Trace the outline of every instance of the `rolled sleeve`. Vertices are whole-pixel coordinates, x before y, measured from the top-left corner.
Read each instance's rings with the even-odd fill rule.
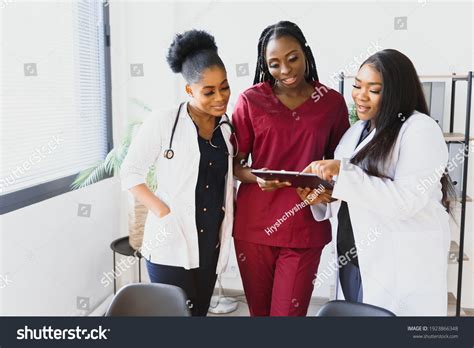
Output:
[[[323,203],[319,203],[321,204],[317,204],[310,206],[311,210],[313,216],[316,221],[323,221],[328,219],[332,217],[332,215],[331,204]]]
[[[121,172],[121,189],[125,191],[130,189],[138,185],[146,182],[146,181],[143,176],[139,172],[139,170],[136,170],[136,172],[125,172],[124,170],[122,174]]]
[[[158,156],[162,151],[162,145],[160,127],[159,115],[152,115],[143,122],[133,139],[126,156],[122,164],[120,172],[121,187],[124,191],[141,184],[146,183],[146,178],[150,168],[155,162]]]

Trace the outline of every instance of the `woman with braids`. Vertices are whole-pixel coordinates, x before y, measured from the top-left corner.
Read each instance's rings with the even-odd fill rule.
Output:
[[[379,52],[368,58],[361,66],[355,79],[352,96],[356,105],[359,121],[348,130],[335,151],[335,159],[312,162],[305,171],[317,174],[327,180],[338,176],[331,195],[338,200],[328,204],[326,198],[316,198],[312,207],[314,217],[320,221],[331,217],[334,233],[336,260],[339,265],[337,298],[366,303],[386,308],[400,316],[447,316],[447,263],[450,240],[449,219],[449,203],[453,188],[445,169],[448,161],[448,152],[441,129],[429,115],[420,81],[412,62],[404,54],[392,49],[387,49]],[[298,189],[303,200],[307,199],[310,189]]]
[[[233,131],[225,114],[230,94],[225,67],[217,52],[217,48],[213,36],[203,31],[192,30],[176,36],[168,51],[167,60],[173,72],[181,73],[186,81],[185,89],[190,100],[171,110],[152,116],[144,122],[129,149],[121,170],[122,187],[131,191],[135,198],[150,210],[146,222],[141,253],[145,259],[151,282],[171,284],[181,287],[188,296],[188,304],[193,315],[205,316],[208,310],[217,275],[225,269],[230,251],[233,220],[233,147],[230,140]],[[153,193],[145,184],[145,178],[152,163],[156,166],[157,190]]]
[[[306,315],[322,250],[332,239],[329,221],[317,222],[313,219],[309,206],[303,206],[294,188],[290,188],[288,183],[262,180],[251,173],[251,168],[243,164],[251,157],[253,168],[265,168],[276,170],[301,171],[312,161],[333,158],[333,152],[340,139],[349,126],[347,109],[342,96],[319,82],[314,57],[304,35],[296,24],[285,21],[267,27],[261,34],[258,45],[258,56],[254,85],[239,96],[232,117],[236,130],[239,153],[234,163],[234,174],[242,182],[238,191],[234,229],[234,241],[239,267],[251,316],[302,316]]]

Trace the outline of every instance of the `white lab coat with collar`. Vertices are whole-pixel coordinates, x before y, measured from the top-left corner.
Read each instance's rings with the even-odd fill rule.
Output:
[[[357,143],[365,125],[365,121],[359,121],[346,132],[335,151],[335,159],[341,160],[341,168],[335,184],[332,196],[338,200],[329,204],[319,204],[312,207],[313,216],[319,221],[329,218],[332,226],[335,255],[343,260],[348,260],[344,255],[337,255],[337,214],[342,200],[347,202],[355,239],[363,289],[363,302],[385,308],[400,316],[447,316],[447,264],[450,241],[449,216],[440,202],[442,197],[440,179],[448,160],[448,153],[442,132],[434,120],[427,115],[416,112],[404,122],[400,131],[386,172],[392,180],[369,176],[359,167],[346,162],[374,137],[376,129],[356,148]],[[344,299],[339,280],[337,275],[337,299]]]
[[[178,111],[178,107],[149,116],[142,125],[136,135],[123,162],[120,173],[123,190],[127,190],[137,185],[144,183],[149,168],[153,163],[156,167],[157,189],[155,193],[170,209],[170,213],[162,218],[149,211],[145,224],[143,241],[141,252],[146,259],[157,264],[175,266],[191,269],[199,267],[199,254],[197,229],[195,219],[195,190],[198,178],[200,155],[197,133],[194,123],[188,115],[185,103],[181,109],[172,145],[174,156],[171,160],[163,156],[164,152],[169,146],[173,125]],[[228,261],[231,244],[233,221],[233,157],[228,155],[228,172],[226,177],[224,217],[220,231],[220,253],[216,271],[217,275],[224,272]],[[232,154],[233,147],[229,140],[231,135],[230,128],[224,125],[220,128],[228,148],[228,152]]]

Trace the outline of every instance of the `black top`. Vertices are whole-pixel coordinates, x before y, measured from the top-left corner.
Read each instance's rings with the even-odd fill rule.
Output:
[[[201,154],[199,168],[198,179],[195,192],[196,214],[196,223],[198,236],[200,267],[208,267],[212,264],[215,257],[217,257],[220,249],[219,240],[219,232],[225,214],[223,209],[225,199],[224,195],[226,182],[226,175],[228,171],[228,162],[227,147],[220,126],[214,133],[211,140],[212,144],[219,148],[214,148],[208,141],[200,136],[198,138],[200,153]],[[216,121],[216,127],[220,119],[220,117]]]
[[[338,260],[340,265],[342,260],[344,264],[348,261],[354,265],[358,267],[359,266],[358,261],[352,226],[349,213],[347,202],[341,200],[341,205],[338,214],[337,244]],[[367,121],[366,125],[362,132],[359,140],[356,147],[370,134],[370,126],[371,122]],[[341,255],[345,255],[343,260],[339,259]]]

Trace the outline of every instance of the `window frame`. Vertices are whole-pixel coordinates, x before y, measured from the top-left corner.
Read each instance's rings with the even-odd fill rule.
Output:
[[[6,194],[0,196],[0,216],[8,213],[60,195],[69,192],[73,191],[70,186],[80,172],[76,174],[61,178]],[[102,3],[103,8],[104,34],[104,49],[105,87],[106,109],[107,154],[111,151],[113,147],[112,118],[111,81],[110,26],[109,3],[106,1]],[[103,180],[108,179],[114,175],[107,175]]]

